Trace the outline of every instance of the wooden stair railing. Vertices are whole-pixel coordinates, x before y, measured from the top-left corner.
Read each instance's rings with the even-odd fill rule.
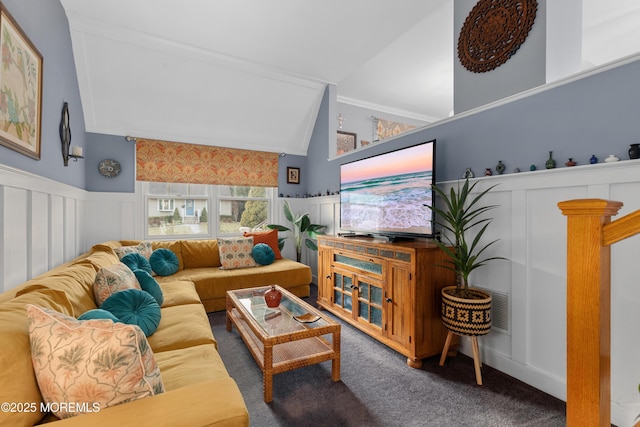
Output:
[[[610,383],[610,320],[611,314],[610,293],[610,248],[612,244],[640,233],[640,211],[636,211],[613,222],[610,217],[616,215],[622,206],[621,202],[598,199],[582,199],[561,202],[557,204],[567,219],[567,427],[610,427],[611,412]]]

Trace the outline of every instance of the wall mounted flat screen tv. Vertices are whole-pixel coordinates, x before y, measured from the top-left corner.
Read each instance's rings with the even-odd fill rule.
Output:
[[[435,182],[435,139],[423,143],[340,165],[340,229],[348,235],[368,235],[389,237],[391,241],[399,237],[434,237],[433,212],[425,206],[434,204],[431,187]]]

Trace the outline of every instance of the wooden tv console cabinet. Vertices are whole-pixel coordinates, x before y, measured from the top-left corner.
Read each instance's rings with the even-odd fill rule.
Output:
[[[440,320],[441,304],[441,288],[456,284],[453,271],[437,266],[446,260],[446,255],[433,241],[427,240],[392,242],[381,239],[361,237],[318,236],[318,306],[327,310],[364,332],[407,357],[407,365],[420,369],[423,358],[441,354],[448,331]]]

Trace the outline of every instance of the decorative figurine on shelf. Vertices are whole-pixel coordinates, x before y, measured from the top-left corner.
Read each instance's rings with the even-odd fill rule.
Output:
[[[576,166],[577,163],[574,160],[573,162],[573,158],[569,158],[567,162],[566,161],[565,166],[569,167]]]
[[[556,164],[556,163],[552,156],[553,151],[549,151],[549,159],[546,161],[545,166],[546,169],[551,169],[555,168]]]
[[[467,167],[462,177],[465,179],[473,178],[474,177],[474,173],[472,171],[470,167]]]
[[[537,170],[537,166],[536,168],[535,164],[531,164],[529,169],[530,171],[534,171]]]
[[[636,159],[640,158],[640,144],[636,143],[632,144],[630,144],[630,149],[628,150],[629,158],[632,159]]]
[[[515,167],[513,172],[515,173],[519,173],[521,171],[519,167]]]
[[[619,161],[619,158],[613,154],[610,154],[604,161],[608,163],[615,162]]]
[[[487,176],[492,176],[492,172],[491,168],[485,168],[485,170],[484,175]]]
[[[502,174],[505,170],[505,166],[500,159],[496,168],[495,168],[498,174]]]
[[[591,156],[589,160],[590,162],[590,164],[596,164],[598,162],[598,158],[597,158],[594,153],[594,155]]]

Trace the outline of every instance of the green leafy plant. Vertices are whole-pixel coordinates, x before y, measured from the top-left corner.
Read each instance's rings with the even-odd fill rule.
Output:
[[[296,252],[296,261],[301,262],[302,246],[303,242],[310,249],[317,251],[317,245],[315,241],[317,237],[326,226],[316,224],[312,224],[309,217],[309,213],[305,213],[294,215],[288,202],[285,199],[284,206],[284,211],[285,217],[292,225],[292,229],[281,225],[273,224],[268,224],[266,228],[275,229],[281,232],[290,232],[295,244]],[[283,249],[287,237],[279,237],[279,249]]]
[[[467,178],[462,187],[458,183],[457,188],[451,187],[449,194],[434,185],[432,189],[437,194],[444,204],[444,209],[436,206],[427,206],[435,213],[436,219],[435,223],[444,228],[447,232],[443,233],[445,241],[436,240],[437,245],[450,257],[442,267],[455,271],[457,277],[456,286],[456,296],[466,298],[470,297],[468,280],[471,272],[493,260],[506,259],[502,257],[495,257],[481,258],[482,254],[492,245],[499,240],[494,240],[481,246],[480,242],[492,219],[481,216],[498,205],[481,205],[480,201],[495,185],[488,188],[474,196],[472,193],[479,180],[471,184]],[[471,241],[471,236],[475,231],[475,235]]]

